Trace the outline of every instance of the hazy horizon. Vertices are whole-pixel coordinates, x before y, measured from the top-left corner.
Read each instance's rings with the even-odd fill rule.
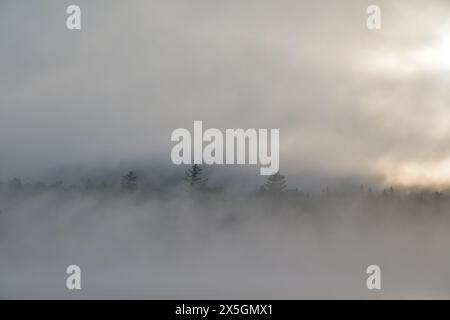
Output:
[[[68,0],[0,0],[0,299],[35,298],[85,299],[119,298],[128,299],[299,299],[304,298],[419,299],[450,298],[450,149],[450,2],[446,0],[340,0],[157,1],[77,0],[81,13],[81,31],[66,27]],[[260,165],[203,165],[203,175],[186,172],[190,165],[173,165],[171,134],[180,127],[192,131],[195,120],[202,121],[204,129],[269,129],[279,130],[279,170],[282,175],[260,176]],[[81,268],[81,291],[66,285],[66,268],[74,264]],[[381,10],[381,29],[367,28],[368,6],[376,4]],[[367,286],[367,266],[380,266],[382,289]]]
[[[65,10],[68,2],[44,1],[30,3],[26,1],[3,1],[0,13],[1,60],[0,95],[0,179],[19,177],[37,179],[58,175],[58,171],[97,168],[115,168],[124,163],[164,164],[164,171],[177,171],[177,166],[170,167],[170,133],[177,128],[192,128],[193,120],[202,120],[207,128],[280,128],[280,171],[306,185],[333,184],[333,179],[345,179],[371,183],[434,186],[448,186],[450,179],[448,171],[450,155],[444,147],[450,136],[449,87],[449,65],[443,59],[450,50],[448,44],[450,3],[443,1],[377,1],[382,10],[382,29],[373,31],[366,29],[366,9],[371,1],[284,1],[275,3],[270,1],[229,2],[218,4],[202,1],[192,3],[135,1],[131,4],[120,2],[79,1],[83,16],[83,30],[72,32],[65,28]],[[224,177],[241,176],[240,169],[226,168]],[[243,171],[251,180],[253,169]]]

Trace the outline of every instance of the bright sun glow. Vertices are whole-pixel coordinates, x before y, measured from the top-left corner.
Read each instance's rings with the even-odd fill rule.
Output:
[[[443,160],[423,163],[413,162],[408,162],[398,165],[384,163],[382,171],[386,173],[386,179],[385,183],[388,185],[402,185],[431,186],[448,186],[450,183],[450,158],[448,158]]]
[[[369,58],[365,63],[369,62],[368,68],[372,72],[388,74],[394,76],[403,76],[422,71],[443,71],[450,70],[450,26],[438,28],[434,33],[430,42],[425,44],[419,45],[415,48],[405,49],[387,48],[381,49],[371,53]]]
[[[435,43],[423,47],[417,50],[413,55],[413,59],[419,64],[425,67],[436,69],[450,69],[450,32],[449,28],[445,28],[438,31],[437,34]]]

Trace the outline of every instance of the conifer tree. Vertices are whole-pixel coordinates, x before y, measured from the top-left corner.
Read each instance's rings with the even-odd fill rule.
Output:
[[[207,179],[202,179],[203,170],[200,165],[196,164],[194,164],[191,168],[186,171],[185,172],[185,176],[184,180],[188,182],[191,186],[202,186],[206,183]]]
[[[137,175],[132,171],[129,171],[126,175],[122,177],[121,185],[122,189],[130,191],[133,191],[137,189],[138,179]]]
[[[273,193],[279,193],[283,192],[286,187],[286,181],[285,176],[282,175],[278,172],[268,177],[266,182],[264,186],[267,191]]]

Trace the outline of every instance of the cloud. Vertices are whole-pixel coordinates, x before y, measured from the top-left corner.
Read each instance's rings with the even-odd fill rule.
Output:
[[[437,160],[448,158],[441,145],[450,137],[447,129],[450,116],[446,108],[450,98],[444,89],[448,84],[448,73],[438,68],[405,74],[381,63],[390,59],[406,69],[410,67],[403,59],[407,53],[432,43],[436,29],[448,22],[449,5],[442,1],[397,1],[378,1],[382,11],[382,29],[373,33],[365,25],[367,2],[341,1],[323,1],[261,1],[214,3],[203,1],[188,3],[135,1],[131,3],[80,1],[83,22],[81,32],[71,32],[65,29],[65,4],[46,1],[34,4],[23,1],[5,2],[0,19],[2,61],[0,122],[1,176],[8,178],[14,175],[38,176],[57,167],[86,166],[103,162],[114,165],[123,161],[142,160],[168,162],[171,148],[170,133],[176,128],[192,126],[193,120],[202,119],[206,126],[217,128],[281,128],[281,171],[294,176],[306,171],[317,172],[327,181],[340,176],[386,179],[389,172],[379,164],[386,160],[400,166],[405,161]]]

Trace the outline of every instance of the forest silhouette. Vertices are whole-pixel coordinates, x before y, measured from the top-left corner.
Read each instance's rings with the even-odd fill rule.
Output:
[[[352,188],[332,188],[325,186],[321,192],[312,193],[290,187],[289,179],[280,172],[268,177],[260,187],[245,191],[209,185],[207,168],[196,165],[179,172],[179,185],[171,189],[159,189],[147,183],[143,170],[129,170],[108,181],[89,178],[78,184],[33,182],[23,182],[18,177],[0,185],[0,281],[8,291],[0,292],[0,296],[25,298],[66,297],[71,293],[57,283],[59,268],[70,263],[79,264],[91,278],[81,294],[86,298],[224,298],[269,298],[273,296],[291,298],[308,298],[316,296],[332,298],[371,297],[365,286],[365,270],[369,264],[379,264],[389,281],[380,294],[384,297],[445,296],[450,288],[443,279],[449,279],[447,262],[450,218],[450,196],[446,190],[404,189],[395,186],[378,189],[357,184]]]
[[[267,177],[265,183],[255,190],[236,194],[228,192],[227,188],[208,185],[208,179],[205,175],[204,169],[201,165],[195,164],[184,171],[184,177],[180,176],[180,184],[169,190],[163,190],[141,180],[138,171],[130,170],[120,177],[116,177],[116,183],[104,180],[95,181],[89,178],[78,184],[66,184],[61,180],[50,183],[45,183],[41,181],[33,182],[24,182],[19,178],[15,178],[7,182],[0,182],[0,191],[5,197],[24,196],[35,196],[52,192],[62,195],[77,195],[81,196],[89,194],[107,197],[133,196],[142,200],[160,197],[163,198],[192,197],[199,201],[239,198],[272,202],[273,206],[283,202],[298,206],[307,205],[317,207],[338,201],[361,201],[368,204],[411,204],[415,205],[436,204],[450,204],[450,192],[446,190],[435,190],[428,188],[395,187],[393,186],[381,188],[377,190],[369,186],[356,185],[352,188],[332,189],[326,186],[319,193],[313,193],[292,188],[288,188],[287,178],[279,172]]]

